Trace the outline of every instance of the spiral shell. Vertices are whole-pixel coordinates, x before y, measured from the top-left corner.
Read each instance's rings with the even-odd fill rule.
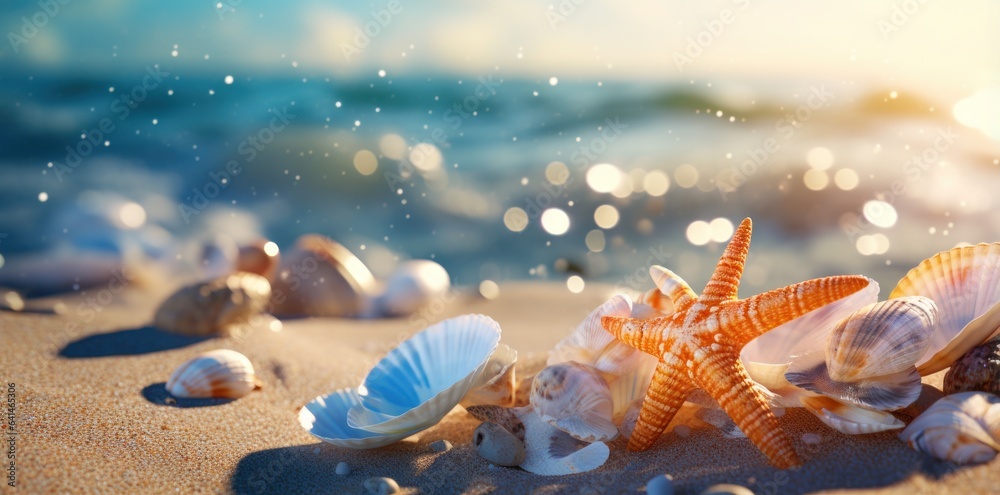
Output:
[[[982,392],[965,392],[944,397],[935,403],[903,430],[899,437],[913,449],[927,453],[938,459],[963,464],[972,464],[986,462],[993,459],[1000,448],[1000,397]]]
[[[605,380],[591,367],[574,362],[568,362],[549,366],[536,376],[532,389],[530,404],[542,419],[582,441],[588,442],[612,440],[619,432],[612,421],[614,408],[611,392]]]
[[[939,309],[938,323],[931,337],[930,349],[917,364],[918,371],[923,376],[945,369],[974,347],[1000,334],[1000,243],[984,244],[960,247],[938,253],[922,262],[903,277],[890,295],[890,299],[913,295],[922,295],[934,300]]]
[[[270,284],[264,277],[255,274],[239,272],[182,288],[161,304],[154,317],[154,325],[164,330],[183,335],[196,336],[205,336],[218,333],[224,335],[236,334],[255,317],[265,311],[271,292]]]
[[[247,357],[233,350],[222,349],[207,352],[193,358],[183,364],[173,372],[166,384],[167,391],[174,396],[180,398],[241,398],[260,386],[251,363]]]
[[[1000,338],[995,338],[974,348],[953,364],[944,377],[943,390],[947,394],[970,391],[982,391],[1000,395]]]

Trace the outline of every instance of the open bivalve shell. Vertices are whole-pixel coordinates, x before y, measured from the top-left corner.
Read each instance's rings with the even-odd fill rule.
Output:
[[[483,315],[464,315],[439,322],[418,333],[398,346],[375,365],[358,389],[360,403],[352,407],[348,414],[348,425],[377,433],[398,433],[435,424],[460,402],[474,385],[498,346],[501,330],[497,321]]]
[[[937,310],[933,300],[917,296],[889,300],[864,307],[838,323],[830,333],[825,351],[800,358],[792,362],[785,376],[792,385],[862,407],[883,411],[906,407],[919,397],[921,387],[920,378],[914,365],[927,349]]]
[[[962,464],[970,464],[986,462],[992,460],[1000,448],[1000,397],[982,392],[965,392],[944,397],[936,402],[907,426],[899,436],[913,449],[930,454],[937,459]]]
[[[418,431],[407,431],[395,434],[380,434],[350,427],[346,419],[349,410],[360,403],[360,399],[355,389],[345,388],[326,395],[317,397],[302,408],[299,412],[299,423],[308,433],[321,440],[341,447],[355,449],[369,449],[385,446],[400,440]]]
[[[542,419],[579,440],[586,442],[607,441],[617,437],[618,431],[612,420],[614,409],[611,392],[606,382],[594,368],[574,362],[567,362],[549,366],[536,375],[532,389],[530,402],[533,409]]]
[[[899,282],[890,295],[890,299],[906,296],[920,295],[933,299],[939,308],[938,323],[932,335],[929,350],[917,364],[918,371],[923,376],[945,369],[974,347],[1000,334],[1000,242],[953,248],[936,254],[909,271]]]
[[[236,351],[223,349],[206,352],[186,362],[173,372],[166,384],[167,391],[172,395],[179,398],[239,398],[248,394],[260,386],[251,363],[247,357]]]

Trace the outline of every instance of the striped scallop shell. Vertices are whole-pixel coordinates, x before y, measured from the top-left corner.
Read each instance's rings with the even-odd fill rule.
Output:
[[[919,416],[900,434],[900,438],[912,448],[929,454],[937,459],[962,464],[982,463],[993,459],[1000,448],[1000,397],[982,392],[965,392],[944,397],[936,402]]]
[[[606,382],[593,367],[573,362],[550,365],[536,376],[532,389],[530,403],[535,412],[544,420],[582,441],[588,442],[612,440],[619,432],[612,421],[614,406],[611,392]]]
[[[934,300],[939,309],[938,324],[931,338],[930,348],[927,353],[917,364],[918,371],[924,376],[945,369],[972,348],[1000,334],[1000,243],[984,244],[960,247],[938,253],[922,262],[903,277],[890,295],[890,299],[906,296],[921,295]]]
[[[241,398],[260,386],[248,357],[236,351],[223,349],[206,352],[186,362],[173,372],[166,384],[167,391],[174,396],[180,398]]]
[[[499,324],[493,319],[483,315],[463,315],[437,323],[416,334],[391,351],[368,373],[358,391],[361,401],[348,412],[348,425],[378,433],[398,433],[435,424],[457,405],[474,385],[497,347],[501,331]]]
[[[785,376],[792,385],[862,407],[877,410],[892,410],[906,407],[919,397],[921,382],[914,365],[926,350],[935,321],[936,307],[932,300],[922,297],[907,297],[877,303],[864,307],[837,324],[829,335],[824,359],[817,353],[799,358],[792,362]]]

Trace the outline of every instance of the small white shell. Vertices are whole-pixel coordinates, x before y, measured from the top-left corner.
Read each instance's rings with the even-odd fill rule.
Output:
[[[355,449],[369,449],[388,445],[404,438],[417,431],[407,431],[396,434],[380,434],[350,427],[346,420],[349,409],[361,403],[355,389],[345,388],[326,395],[315,398],[299,411],[299,423],[308,433],[321,440],[341,447]]]
[[[604,442],[584,443],[546,422],[530,408],[518,408],[513,410],[524,424],[526,432],[525,440],[526,458],[520,467],[529,472],[541,475],[562,475],[580,473],[596,469],[607,461],[610,451]]]
[[[837,324],[829,335],[825,358],[815,353],[793,360],[785,376],[792,385],[866,408],[885,411],[906,407],[919,397],[921,386],[920,377],[914,365],[926,350],[935,319],[936,307],[932,300],[922,297],[904,297],[866,306]]]
[[[594,368],[574,362],[568,362],[549,366],[536,375],[531,394],[531,406],[540,417],[554,426],[580,440],[587,442],[612,440],[619,432],[612,421],[613,407],[611,392],[606,382]]]
[[[259,275],[241,272],[185,287],[176,292],[161,304],[154,317],[154,325],[164,330],[183,335],[196,336],[204,336],[218,333],[224,335],[237,333],[265,310],[271,293],[271,287],[266,278]]]
[[[454,408],[476,382],[497,347],[501,331],[499,324],[493,319],[483,315],[465,315],[438,322],[405,341],[376,364],[366,377],[358,391],[362,402],[349,410],[348,421],[350,426],[378,433],[396,433],[433,425]]]
[[[1000,397],[982,392],[965,392],[944,397],[936,402],[901,432],[900,438],[912,448],[929,454],[937,459],[963,464],[972,464],[986,462],[993,459],[1000,448]]]
[[[166,384],[167,391],[172,395],[179,398],[241,398],[260,386],[255,376],[253,366],[247,357],[237,351],[222,349],[207,352],[193,358],[183,364],[173,372]]]
[[[526,453],[524,442],[502,426],[491,422],[484,422],[477,427],[473,435],[473,446],[478,454],[491,463],[502,466],[518,466],[526,460]]]
[[[412,314],[422,307],[429,304],[436,299],[444,297],[451,287],[450,277],[445,269],[438,263],[428,260],[412,260],[401,263],[386,281],[384,292],[378,296],[376,305],[380,314],[387,316],[400,316]]]
[[[903,422],[886,412],[868,410],[824,396],[804,396],[800,399],[803,406],[828,426],[842,433],[849,434],[865,434],[901,428],[905,426]]]
[[[937,253],[909,271],[899,282],[890,295],[890,299],[912,295],[922,295],[934,300],[939,308],[938,323],[932,336],[929,350],[917,364],[918,371],[925,376],[946,368],[972,348],[1000,334],[1000,243],[960,247]]]
[[[499,344],[496,350],[490,358],[482,372],[460,403],[464,407],[479,405],[488,405],[511,406],[514,400],[514,390],[516,382],[515,369],[517,358],[517,351],[504,344]]]
[[[377,287],[374,276],[361,260],[339,243],[320,235],[310,234],[299,238],[293,248],[281,260],[277,274],[272,278],[274,314],[297,316],[365,316],[371,311],[368,306],[370,297]]]

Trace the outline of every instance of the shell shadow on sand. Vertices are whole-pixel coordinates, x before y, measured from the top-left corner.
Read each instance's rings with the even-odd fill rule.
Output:
[[[59,352],[59,356],[65,358],[90,358],[137,355],[157,352],[185,347],[207,339],[203,337],[190,337],[169,333],[150,326],[145,327],[92,334],[81,338],[67,344]]]
[[[167,391],[165,382],[159,382],[145,387],[141,392],[144,398],[151,403],[160,406],[183,408],[188,408],[209,407],[227,404],[236,400],[231,398],[177,398],[173,396]]]

